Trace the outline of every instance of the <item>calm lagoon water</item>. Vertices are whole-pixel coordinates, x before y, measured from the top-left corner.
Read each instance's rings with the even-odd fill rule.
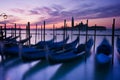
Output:
[[[84,59],[72,62],[67,63],[63,63],[54,65],[49,65],[48,61],[40,61],[42,60],[26,63],[21,62],[19,58],[16,58],[3,61],[0,62],[0,80],[120,80],[120,63],[117,56],[118,54],[115,47],[114,58],[114,64],[112,65],[104,65],[107,67],[100,68],[95,65],[94,57],[95,53],[93,50],[93,47],[91,50],[91,56],[87,58],[87,59],[86,63]],[[105,36],[97,36],[96,39],[96,44],[95,46],[97,47]],[[59,35],[63,33],[62,31],[57,31],[57,39],[56,41],[61,41],[63,36],[64,35]],[[46,40],[49,40],[54,36],[50,35],[53,32],[51,31],[46,31]],[[111,34],[111,31],[109,30],[107,31],[97,31],[97,34],[102,34],[104,35]],[[72,32],[68,31],[70,38],[68,42],[70,42],[76,38],[77,36],[78,35],[73,35],[72,39],[71,37],[71,33]],[[84,43],[85,41],[85,36],[80,36],[80,43]],[[31,43],[34,44],[35,42],[35,36],[33,33],[32,36]],[[39,34],[37,37],[37,42],[41,40],[41,36]],[[108,39],[111,44],[111,36],[106,36]],[[77,34],[78,33],[77,31],[73,31],[73,34]],[[90,34],[91,34],[95,33],[92,31],[87,32]],[[25,34],[22,34],[22,38],[25,38]],[[119,34],[119,30],[118,32],[117,30],[115,34]],[[115,45],[116,47],[116,36],[115,38]],[[81,32],[81,34],[84,34],[86,32]],[[92,36],[88,36],[88,38],[91,37],[95,38]],[[30,32],[34,33],[34,30]],[[8,34],[9,37],[10,34]],[[7,32],[9,33],[9,31]],[[23,32],[25,32],[24,30]]]

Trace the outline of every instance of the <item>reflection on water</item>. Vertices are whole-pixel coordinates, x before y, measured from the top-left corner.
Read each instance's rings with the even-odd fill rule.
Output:
[[[120,56],[117,52],[115,47],[114,65],[112,67],[111,63],[110,65],[99,66],[95,63],[94,56],[96,54],[92,53],[90,57],[88,57],[86,63],[84,59],[79,59],[79,60],[67,63],[63,63],[54,65],[51,65],[47,62],[49,61],[43,60],[44,61],[39,60],[34,62],[24,63],[18,58],[10,58],[0,62],[0,80],[120,80],[119,74],[120,70]],[[96,43],[95,47],[97,47],[99,45],[103,38],[103,36],[97,36],[96,39]],[[84,36],[80,36],[80,43],[84,43],[85,42],[85,38]],[[111,32],[109,30],[107,33],[103,31],[98,31],[97,34],[99,33],[102,34],[111,34]],[[61,41],[62,39],[62,35],[57,35],[57,41]],[[46,40],[48,40],[52,38],[51,35],[46,35]],[[32,38],[32,43],[34,44],[35,37],[33,35]],[[111,44],[111,38],[112,37],[108,36],[107,37]],[[74,35],[72,40],[74,40],[76,37],[76,35]],[[60,34],[63,32],[61,31],[60,32],[56,32]],[[40,37],[37,41],[41,40]],[[95,33],[90,31],[89,33]],[[46,34],[51,33],[53,32],[49,32]],[[70,36],[70,34],[72,33],[68,32]],[[70,43],[71,39],[71,37],[69,41]],[[79,32],[75,32],[73,33],[77,33]],[[86,32],[82,32],[80,33],[84,33]],[[91,52],[93,50],[92,48]],[[118,34],[117,32],[116,34]],[[24,34],[23,36],[25,36]]]

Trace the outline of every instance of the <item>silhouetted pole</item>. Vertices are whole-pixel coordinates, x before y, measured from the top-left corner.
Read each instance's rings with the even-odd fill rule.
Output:
[[[94,52],[95,54],[95,50],[96,40],[96,23],[95,25],[94,36]]]
[[[21,42],[21,27],[19,25],[19,39]]]
[[[26,36],[27,38],[30,38],[31,34],[30,36],[30,23],[29,21],[26,27]],[[29,46],[30,44],[31,40],[29,39],[28,44]]]
[[[15,30],[14,37],[16,37],[16,22],[14,26],[15,27],[14,30]]]
[[[71,28],[71,41],[72,39],[74,26],[74,17],[72,17]]]
[[[79,45],[80,43],[80,27],[78,27],[78,31],[79,41]]]
[[[42,40],[42,34],[43,36],[42,31],[42,24],[41,27],[41,42]]]
[[[57,27],[55,27],[55,31],[56,43],[57,41]]]
[[[35,36],[35,45],[37,41],[37,25],[36,23],[36,27]]]
[[[86,31],[86,42],[87,43],[88,31],[88,21],[87,19]],[[86,63],[87,52],[86,50],[85,55],[85,61]],[[86,48],[87,48],[87,44],[86,44]]]
[[[3,33],[2,26],[0,26],[0,40],[3,40]]]
[[[66,24],[66,20],[64,20],[64,24],[63,33],[63,40],[65,40],[65,35],[66,31],[65,33]]]
[[[113,50],[112,55],[112,64],[114,64],[114,37],[115,25],[115,19],[113,19],[112,30],[112,52]]]
[[[53,23],[53,39],[55,36],[55,25]]]
[[[6,40],[7,33],[6,28],[6,24],[5,22],[4,26],[5,38]]]
[[[45,20],[44,22],[44,35],[43,33],[44,37],[43,38],[45,42]]]
[[[67,36],[67,22],[66,24],[65,27],[66,25],[65,32],[65,39]]]

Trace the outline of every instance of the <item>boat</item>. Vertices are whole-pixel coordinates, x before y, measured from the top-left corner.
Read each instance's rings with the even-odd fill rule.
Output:
[[[5,37],[4,41],[11,42],[18,41],[16,39],[20,36],[12,37],[14,36],[10,36],[6,38]]]
[[[47,54],[53,54],[53,51],[52,50],[49,50],[49,47],[46,44],[45,49],[37,49],[37,50],[40,50],[32,53],[24,53],[24,54],[22,54],[22,59],[24,62],[35,61],[35,60],[46,59]],[[71,46],[69,46],[69,48],[74,46],[75,47],[77,44],[78,43],[78,38],[76,38],[73,42],[69,43],[69,45],[71,45]],[[60,49],[59,52],[56,52],[58,54],[60,53]],[[64,51],[61,51],[61,52],[65,52],[65,48]],[[66,48],[66,52],[68,49]],[[67,44],[68,45],[68,44]],[[72,44],[73,44],[73,45]],[[36,48],[35,48],[36,49]]]
[[[16,43],[20,43],[23,44],[29,40],[30,40],[32,36],[31,36],[27,38],[26,38],[16,42]]]
[[[63,52],[69,51],[74,49],[78,43],[79,41],[79,36],[77,36],[77,38],[73,41],[69,43],[63,44],[64,45],[54,46],[56,47],[52,49],[52,52],[56,54],[57,52],[57,54]]]
[[[56,38],[57,37],[53,37],[51,40],[45,41],[40,41],[37,43],[33,45],[30,46],[37,48],[38,49],[44,49],[46,44],[47,46],[51,45],[53,43]]]
[[[50,64],[54,64],[68,62],[76,60],[82,58],[84,58],[85,54],[89,54],[92,46],[93,44],[93,38],[91,38],[86,42],[88,43],[83,44],[79,44],[76,49],[75,47],[73,50],[67,52],[63,52],[59,54],[54,54],[56,53],[50,54],[48,54],[48,60]]]
[[[118,37],[117,36],[116,44],[117,50],[120,55],[120,38]]]
[[[97,59],[95,61],[99,64],[106,64],[110,62],[111,61],[112,53],[112,47],[109,42],[105,37],[103,40],[97,48],[95,59]]]
[[[53,50],[66,44],[69,39],[69,34],[66,39],[61,41],[52,43],[51,47],[50,45],[50,50]]]

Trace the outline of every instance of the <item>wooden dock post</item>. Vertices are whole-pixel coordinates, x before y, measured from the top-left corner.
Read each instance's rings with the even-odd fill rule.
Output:
[[[88,21],[87,19],[86,31],[86,38],[85,43],[87,43],[88,33]],[[85,57],[85,63],[87,59],[86,60],[87,56],[87,52],[86,50]],[[87,48],[87,45],[86,46]]]
[[[44,30],[43,39],[45,42],[45,20],[44,23]]]
[[[14,37],[16,37],[16,22],[14,26],[14,32],[15,30],[14,34]]]
[[[80,43],[80,27],[78,27],[78,31],[79,41],[79,45]]]
[[[0,28],[0,40],[3,40],[3,30],[1,25]]]
[[[30,23],[29,21],[26,27],[26,38],[31,38],[29,37],[31,36],[30,33]],[[30,39],[29,40],[27,45],[29,45],[30,47],[31,41]]]
[[[21,28],[19,24],[19,39],[21,42]]]
[[[35,45],[37,41],[37,23],[36,25],[35,36]]]
[[[55,25],[53,23],[53,39],[55,36]]]
[[[114,39],[115,27],[115,19],[113,19],[112,30],[112,64],[114,64]]]
[[[74,23],[74,17],[72,17],[71,26],[71,40],[72,42],[73,35]]]
[[[6,40],[7,34],[7,30],[6,32],[7,28],[6,30],[6,24],[5,22],[4,26],[5,38]]]
[[[95,47],[96,41],[96,25],[95,23],[94,35],[94,52],[95,54],[95,49],[96,45]]]
[[[42,40],[42,36],[43,38],[42,34],[43,36],[42,31],[42,24],[41,27],[41,42]]]
[[[65,35],[66,31],[65,33],[66,23],[66,18],[64,21],[63,33],[63,40],[65,40],[65,37],[66,33]]]

